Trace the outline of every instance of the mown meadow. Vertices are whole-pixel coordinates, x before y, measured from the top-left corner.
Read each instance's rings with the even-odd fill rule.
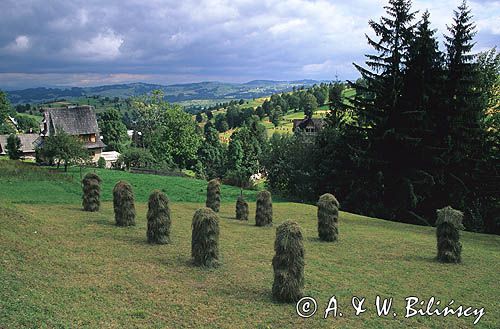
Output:
[[[21,174],[10,161],[0,161],[0,283],[0,328],[135,328],[140,327],[163,328],[333,328],[471,328],[474,317],[422,317],[404,318],[405,297],[413,295],[425,300],[433,296],[445,303],[452,299],[464,306],[485,307],[485,313],[476,328],[498,328],[500,323],[498,274],[500,270],[500,236],[461,232],[463,264],[442,264],[435,261],[436,247],[435,228],[397,223],[341,212],[339,223],[339,241],[334,243],[321,242],[317,237],[316,206],[278,201],[274,206],[274,227],[254,227],[255,201],[253,192],[245,191],[250,207],[249,222],[235,220],[235,202],[240,189],[223,186],[220,219],[220,267],[209,270],[192,266],[190,257],[192,216],[197,208],[204,206],[206,182],[187,178],[143,175],[106,170],[96,170],[103,180],[103,201],[100,212],[91,213],[82,211],[78,169],[73,169],[68,176],[42,168],[22,167]],[[303,228],[305,249],[305,294],[318,300],[317,315],[303,320],[297,316],[294,304],[279,304],[272,301],[271,292],[273,273],[271,264],[276,226],[287,219],[294,219]],[[172,224],[171,245],[148,245],[146,238],[147,195],[155,188],[163,189],[171,200]],[[120,228],[115,226],[110,191],[118,179],[125,179],[132,183],[136,195],[137,221],[136,227]],[[399,316],[376,317],[374,303],[376,295],[394,298],[394,310]],[[343,317],[323,319],[322,314],[332,294],[337,297]],[[352,296],[366,297],[366,312],[356,317],[350,303]]]

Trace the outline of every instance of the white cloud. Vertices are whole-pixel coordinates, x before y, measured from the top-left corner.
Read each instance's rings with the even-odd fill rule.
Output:
[[[306,21],[303,19],[293,19],[283,23],[279,23],[272,26],[267,30],[276,36],[277,35],[289,33],[300,33],[300,29],[304,27],[306,25]]]
[[[113,31],[109,29],[88,40],[77,40],[73,42],[73,47],[66,51],[73,54],[73,55],[80,56],[87,59],[94,60],[111,60],[120,56],[120,48],[124,41],[123,37],[117,34]]]
[[[322,63],[311,64],[307,64],[302,67],[302,71],[306,74],[315,74],[323,72],[327,72],[332,68],[333,64],[332,60],[327,60]]]
[[[23,52],[29,49],[31,46],[30,38],[28,36],[24,35],[20,35],[16,37],[14,41],[7,45],[6,49],[11,52]]]

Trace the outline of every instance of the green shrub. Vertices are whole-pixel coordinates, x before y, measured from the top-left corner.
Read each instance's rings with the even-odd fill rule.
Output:
[[[87,173],[83,179],[82,182],[83,195],[82,198],[82,204],[84,211],[88,211],[93,212],[98,211],[100,207],[100,189],[101,179],[97,174],[93,173]]]
[[[115,217],[115,221],[117,226],[131,226],[135,225],[135,216],[136,214],[134,202],[134,196],[131,185],[124,181],[119,181],[115,186],[113,190],[113,202]]]
[[[296,222],[288,220],[277,227],[276,232],[276,237],[274,246],[275,254],[272,261],[274,272],[274,280],[272,290],[272,294],[274,299],[279,302],[296,302],[303,296],[304,280],[304,254],[303,235],[299,226]]]
[[[436,224],[437,228],[436,232],[437,238],[437,258],[440,262],[447,263],[461,263],[461,254],[462,246],[459,240],[459,230],[463,229],[462,221],[463,219],[463,213],[448,206],[444,208],[437,210],[437,219]]]
[[[147,238],[149,243],[158,244],[165,244],[170,243],[170,230],[171,222],[169,201],[166,195],[158,190],[154,190],[149,197],[148,205],[147,220],[148,225],[147,232]]]
[[[151,153],[147,149],[131,147],[124,150],[117,160],[117,165],[120,169],[122,166],[129,170],[131,167],[140,168],[146,168],[151,166],[151,164],[155,162],[155,160]]]
[[[98,161],[97,162],[97,167],[100,168],[105,168],[106,166],[106,162],[104,158],[103,157],[99,157]]]
[[[318,233],[320,240],[327,241],[336,241],[338,238],[338,217],[339,213],[338,211],[339,203],[335,197],[331,194],[327,193],[322,195],[319,199],[317,204],[318,208],[317,210],[318,224]]]
[[[211,267],[215,267],[219,265],[218,259],[219,253],[218,247],[219,235],[219,220],[217,215],[211,208],[200,208],[194,213],[192,224],[192,255],[194,264],[198,266]]]
[[[217,179],[213,179],[208,182],[207,189],[207,193],[206,206],[216,212],[219,212],[220,206],[221,197],[220,194],[220,181]]]
[[[241,193],[240,195],[237,199],[236,206],[236,219],[239,220],[248,220],[249,211],[248,204],[245,200],[244,196]]]
[[[272,215],[273,217],[272,204],[271,193],[268,191],[262,191],[257,195],[256,208],[256,217],[255,215],[256,226],[272,226]]]

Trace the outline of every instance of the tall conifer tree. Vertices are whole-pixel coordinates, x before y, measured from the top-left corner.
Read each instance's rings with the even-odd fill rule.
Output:
[[[446,128],[448,144],[443,159],[447,167],[443,191],[443,199],[456,208],[464,211],[465,219],[464,223],[468,228],[479,225],[482,221],[480,207],[481,186],[478,186],[479,170],[483,156],[486,154],[484,132],[481,127],[482,108],[480,104],[480,95],[475,91],[478,77],[476,64],[474,63],[475,55],[471,53],[474,45],[473,39],[476,33],[470,9],[464,1],[454,13],[453,24],[448,27],[449,34],[445,36],[447,53],[447,78],[445,86],[446,98],[446,113],[450,119]]]
[[[377,53],[367,55],[366,68],[354,64],[361,74],[366,84],[355,84],[359,96],[353,102],[358,111],[362,126],[366,127],[370,145],[364,161],[368,176],[378,180],[377,184],[383,184],[382,194],[378,197],[383,199],[384,210],[382,215],[391,218],[397,218],[402,207],[401,202],[402,198],[406,199],[404,203],[414,203],[412,187],[405,175],[407,170],[400,157],[413,142],[400,128],[401,122],[404,117],[401,96],[404,85],[404,69],[409,46],[414,36],[414,26],[413,22],[415,15],[411,10],[411,0],[390,0],[389,5],[385,7],[387,15],[378,22],[372,20],[368,23],[379,40],[375,40],[367,36],[368,42]]]

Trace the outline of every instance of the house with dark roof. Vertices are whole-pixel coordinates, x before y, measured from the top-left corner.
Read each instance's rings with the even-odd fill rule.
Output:
[[[319,118],[311,118],[307,117],[303,119],[294,119],[293,122],[293,133],[302,132],[308,135],[315,135],[320,131],[323,129],[324,123],[325,123],[323,119]]]
[[[100,158],[102,151],[105,145],[101,140],[97,121],[93,106],[68,106],[70,107],[54,108],[45,108],[43,114],[44,118],[41,124],[41,131],[40,135],[43,144],[43,138],[47,136],[55,135],[59,129],[60,129],[72,136],[77,136],[80,140],[84,142],[85,146],[89,151],[95,163]]]
[[[35,141],[39,138],[39,134],[17,134],[17,136],[21,142],[21,146],[22,158],[29,159],[35,159]],[[7,140],[10,135],[0,135],[0,155],[8,155],[7,150]]]

